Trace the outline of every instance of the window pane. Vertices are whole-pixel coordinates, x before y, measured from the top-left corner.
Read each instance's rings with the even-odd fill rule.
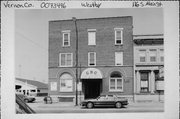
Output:
[[[116,64],[114,65],[123,65],[123,53],[121,52],[115,52],[115,62]]]
[[[148,81],[141,81],[141,87],[148,87]]]
[[[69,42],[64,41],[64,46],[69,45]]]
[[[122,89],[122,79],[117,79],[117,89]]]
[[[65,92],[71,92],[72,90],[72,79],[73,79],[71,75],[66,73],[67,74],[63,74],[60,78],[60,91]]]
[[[68,34],[64,34],[64,41],[68,41]]]
[[[88,45],[96,45],[96,32],[91,31],[89,32],[88,33]]]
[[[110,79],[110,89],[115,89],[115,79]]]
[[[70,38],[69,40],[69,33],[63,33],[63,42],[64,44],[62,45],[67,46],[69,45]]]
[[[141,80],[148,80],[148,72],[141,72]]]
[[[116,38],[117,40],[121,40],[121,31],[119,30],[120,31],[116,31]]]
[[[115,30],[115,44],[122,44],[122,30]]]
[[[156,50],[155,49],[151,49],[150,52],[150,61],[152,62],[156,62]]]
[[[96,53],[93,52],[89,53],[89,65],[95,65],[95,54]]]
[[[111,73],[111,77],[116,78],[122,77],[120,73],[121,72],[115,71]]]
[[[163,62],[164,62],[164,50],[162,49],[160,49],[160,61]]]
[[[70,66],[71,64],[71,60],[72,62],[71,58],[71,54],[67,54],[67,58],[66,62],[67,64],[65,65]]]
[[[65,66],[65,54],[61,54],[61,65],[64,66]]]
[[[139,50],[139,56],[140,62],[146,62],[146,50]]]

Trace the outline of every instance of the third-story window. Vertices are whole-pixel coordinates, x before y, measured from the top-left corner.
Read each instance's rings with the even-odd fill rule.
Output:
[[[68,30],[66,31],[62,31],[63,35],[63,46],[70,46],[70,31]]]
[[[150,62],[156,62],[157,60],[157,53],[156,49],[150,49],[149,54]]]
[[[96,29],[88,29],[88,45],[96,45]]]
[[[88,55],[88,66],[96,66],[96,53],[94,52],[89,52]]]
[[[115,45],[119,45],[123,44],[123,28],[117,28],[113,29],[115,30]]]
[[[123,65],[123,52],[115,52],[115,64],[116,66],[120,66]]]
[[[162,49],[160,49],[160,62],[164,62],[164,50]]]
[[[72,61],[73,58],[72,53],[60,53],[60,66],[63,67],[71,67],[72,65],[73,59]]]
[[[142,62],[146,62],[146,50],[139,50],[139,61]]]

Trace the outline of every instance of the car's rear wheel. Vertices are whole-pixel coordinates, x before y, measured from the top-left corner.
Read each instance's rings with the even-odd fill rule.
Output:
[[[119,102],[116,102],[115,107],[117,108],[121,108],[122,106],[123,105]]]
[[[86,106],[88,107],[86,108],[93,108],[93,103],[92,102],[88,102]]]

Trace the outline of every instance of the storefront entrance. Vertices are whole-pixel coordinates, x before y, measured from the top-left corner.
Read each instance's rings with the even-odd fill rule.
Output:
[[[83,80],[82,80],[83,94],[84,92],[85,99],[95,98],[99,96],[102,91],[102,79],[85,79]]]

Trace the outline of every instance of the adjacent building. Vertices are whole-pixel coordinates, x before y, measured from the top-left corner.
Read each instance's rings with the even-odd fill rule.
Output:
[[[48,85],[44,83],[37,81],[25,79],[20,78],[16,78],[15,82],[16,88],[17,86],[21,87],[17,89],[16,90],[17,93],[21,93],[25,95],[29,95],[40,96],[47,96],[48,94]]]
[[[134,35],[134,72],[135,70],[134,82],[135,100],[138,101],[142,100],[151,101],[163,101],[164,89],[164,54],[163,39],[163,35],[161,34],[156,34],[154,35]]]
[[[49,24],[49,95],[57,98],[61,101],[72,101],[78,99],[83,99],[94,98],[102,94],[114,94],[120,97],[126,97],[130,100],[133,100],[134,86],[133,79],[134,81],[133,56],[133,31],[132,16],[126,16],[124,17],[117,17],[97,18],[81,19],[77,19],[50,21]]]

